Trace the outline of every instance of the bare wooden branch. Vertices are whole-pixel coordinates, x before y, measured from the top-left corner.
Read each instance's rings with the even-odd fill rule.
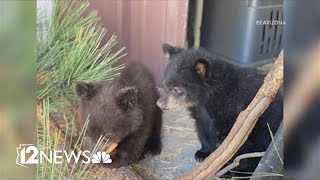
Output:
[[[196,179],[200,180],[205,179],[211,176],[217,172],[231,159],[242,145],[247,139],[252,130],[261,114],[266,110],[275,97],[277,93],[283,82],[283,50],[269,72],[265,78],[263,84],[252,101],[247,108],[247,109],[241,112],[231,130],[226,138],[220,146],[191,172],[184,176],[176,177],[176,179],[183,180]]]
[[[248,153],[237,156],[232,163],[222,169],[218,172],[216,174],[217,177],[220,177],[225,174],[229,171],[235,168],[240,165],[240,162],[242,159],[255,158],[264,156],[265,152],[255,152],[251,153]]]
[[[63,132],[58,124],[53,119],[49,117],[49,128],[51,136],[54,137],[55,135],[55,133],[60,132],[60,136],[59,141],[58,139],[57,145],[60,147],[64,145],[65,144],[64,139],[65,138],[60,138],[65,136],[64,132]],[[45,116],[44,118],[42,104],[43,103],[37,102],[36,107],[36,118],[38,122],[43,126],[41,127],[45,127],[46,125],[45,120]]]
[[[76,104],[72,104],[71,107],[71,111],[73,112],[74,120],[75,127],[77,131],[77,132],[81,132],[82,128],[83,128],[83,124],[81,120],[80,110],[78,106]]]

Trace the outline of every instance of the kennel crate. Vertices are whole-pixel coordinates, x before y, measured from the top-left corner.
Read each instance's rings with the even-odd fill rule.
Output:
[[[283,27],[285,23],[283,20],[283,0],[238,0],[234,1],[230,0],[205,0],[204,3],[203,14],[203,18],[201,30],[201,46],[206,48],[215,55],[227,61],[246,66],[258,64],[271,60],[277,57],[282,48],[283,31]],[[275,21],[279,24],[265,24],[268,22]]]

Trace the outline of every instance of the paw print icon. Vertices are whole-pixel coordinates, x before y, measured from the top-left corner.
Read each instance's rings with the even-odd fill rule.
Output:
[[[112,158],[111,160],[110,155],[103,151],[104,152],[100,152],[100,151],[98,152],[92,156],[91,162],[94,163],[108,163],[108,164],[112,163]]]

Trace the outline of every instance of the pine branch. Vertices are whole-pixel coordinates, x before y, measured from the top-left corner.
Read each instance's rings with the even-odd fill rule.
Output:
[[[57,124],[55,120],[54,120],[50,117],[44,117],[44,114],[42,104],[41,102],[37,102],[36,107],[36,117],[37,121],[41,124],[42,127],[46,127],[48,122],[49,126],[49,128],[51,136],[53,137],[56,135],[54,134],[58,132],[60,133],[60,137],[62,137],[63,138],[59,138],[58,143],[59,148],[65,144],[64,140],[65,134],[61,129],[59,125]],[[48,121],[47,123],[45,119],[48,119]]]
[[[86,174],[100,174],[99,180],[115,179],[124,180],[129,179],[138,180],[142,180],[142,179],[131,167],[131,166],[122,167],[117,169],[109,169],[99,165],[94,164],[92,167],[87,170]],[[58,143],[57,141],[56,147],[64,147],[64,149],[71,149],[70,147],[66,147],[66,145],[68,146],[69,145],[73,146],[75,142],[69,142],[70,139],[65,137],[65,134],[58,124],[52,118],[48,117],[44,117],[44,113],[43,111],[44,109],[41,102],[37,102],[36,108],[36,112],[37,120],[41,125],[41,126],[45,127],[49,126],[50,137],[56,137],[56,133],[59,132]],[[88,150],[93,148],[89,146],[93,144],[90,142],[85,142],[89,139],[85,139],[80,148]],[[70,163],[69,166],[70,169],[77,169],[78,167],[74,164]],[[45,121],[48,120],[48,122]]]
[[[92,149],[92,142],[81,135],[85,126],[81,121],[79,111],[77,104],[78,98],[75,92],[75,84],[79,82],[94,82],[110,80],[119,75],[119,70],[123,68],[123,65],[114,65],[118,60],[127,54],[123,52],[125,48],[113,49],[117,43],[117,37],[113,34],[106,43],[103,43],[107,30],[97,24],[100,19],[96,11],[88,11],[89,1],[82,1],[64,0],[66,1],[53,0],[53,9],[51,21],[42,21],[39,17],[37,24],[38,29],[37,48],[37,120],[45,130],[40,129],[38,139],[38,143],[42,145],[46,148],[50,148],[52,144],[51,138],[55,139],[54,145],[66,149]],[[99,173],[104,173],[99,179],[142,179],[129,167],[125,167],[115,170],[107,169],[94,164],[88,173],[96,173],[95,170]],[[59,117],[54,119],[49,116],[49,111],[53,109],[65,115],[71,112],[76,128],[77,133],[81,132],[78,138],[73,136],[73,130],[70,135],[66,133],[70,131],[63,132],[56,120],[63,117]],[[44,109],[41,101],[49,99],[51,106]],[[68,174],[72,175],[76,167],[71,164]],[[83,174],[87,174],[83,168],[78,176],[80,179]],[[73,147],[78,145],[79,138],[81,139],[80,147]],[[46,174],[45,169],[40,174]],[[113,149],[106,149],[110,151]]]
[[[236,153],[244,143],[247,139],[255,125],[258,119],[261,115],[268,107],[275,97],[279,89],[283,82],[283,50],[269,72],[265,78],[263,84],[252,101],[245,110],[240,113],[237,119],[230,132],[226,138],[220,146],[191,172],[186,175],[174,178],[176,179],[183,180],[195,179],[200,180],[205,179],[213,175],[229,161]]]
[[[37,86],[37,100],[43,100],[49,98],[60,105],[64,101],[72,101],[77,100],[74,88],[76,83],[81,82],[94,82],[110,80],[119,75],[119,70],[123,68],[123,65],[114,65],[118,60],[126,55],[123,48],[116,50],[114,48],[117,43],[117,37],[112,35],[106,43],[103,43],[107,30],[99,25],[97,21],[101,20],[96,11],[90,11],[86,12],[89,5],[89,1],[75,1],[71,0],[61,1],[55,0],[54,5],[52,19],[50,23],[46,22],[42,22],[40,18],[38,24],[38,34],[37,51],[38,55],[37,64]]]

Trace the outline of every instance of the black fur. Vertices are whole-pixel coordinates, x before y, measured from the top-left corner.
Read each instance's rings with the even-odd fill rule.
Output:
[[[262,84],[265,75],[259,74],[255,69],[241,68],[225,62],[211,55],[206,51],[202,49],[197,50],[191,49],[174,51],[172,46],[165,44],[163,47],[164,54],[169,54],[169,61],[164,74],[164,87],[165,91],[161,96],[157,103],[159,107],[164,108],[168,105],[166,99],[173,98],[178,105],[186,106],[191,112],[191,114],[196,121],[196,125],[200,142],[203,147],[195,153],[195,158],[199,161],[201,161],[217,148],[218,144],[222,142],[228,134],[240,112],[244,110],[251,101]],[[282,98],[279,94],[274,101],[266,111],[259,119],[248,140],[241,148],[236,155],[245,153],[262,151],[266,150],[271,140],[267,126],[268,122],[273,132],[275,133],[282,119]],[[243,166],[245,170],[254,170],[253,167],[249,168]],[[181,92],[176,94],[177,87]]]
[[[93,84],[82,83],[78,84],[76,88],[78,93],[81,97],[81,115],[83,120],[86,120],[88,116],[90,120],[88,127],[88,135],[95,141],[102,135],[111,141],[120,142],[117,148],[111,154],[112,164],[103,164],[108,167],[115,168],[133,163],[140,159],[145,153],[158,154],[161,152],[161,142],[160,138],[162,121],[162,110],[156,106],[156,100],[159,98],[155,85],[154,79],[147,69],[141,64],[127,64],[126,69],[122,71],[121,76],[110,82],[104,82]]]

